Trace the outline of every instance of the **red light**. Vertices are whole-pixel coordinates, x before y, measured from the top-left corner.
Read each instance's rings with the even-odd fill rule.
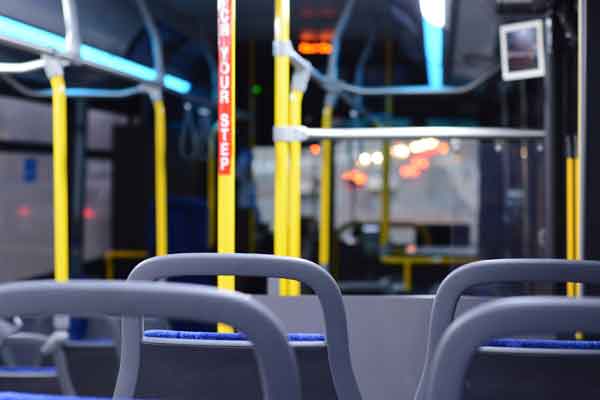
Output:
[[[305,29],[307,30],[302,30],[299,34],[299,40],[302,41],[306,41],[310,42],[318,40],[318,39],[320,35],[317,31],[310,29]]]
[[[409,244],[408,243],[405,247],[405,253],[409,255],[413,255],[417,253],[417,246],[413,243]]]
[[[321,148],[319,144],[311,144],[309,147],[309,149],[310,153],[314,156],[319,156],[320,154]]]
[[[23,218],[27,218],[31,216],[31,208],[27,205],[20,205],[17,209],[17,211],[16,212],[19,217]]]
[[[86,220],[92,220],[96,219],[97,215],[96,211],[93,208],[89,207],[85,207],[82,211],[83,218]]]
[[[334,34],[333,29],[325,29],[321,31],[320,31],[318,36],[320,37],[318,39],[322,42],[331,42],[333,39]]]

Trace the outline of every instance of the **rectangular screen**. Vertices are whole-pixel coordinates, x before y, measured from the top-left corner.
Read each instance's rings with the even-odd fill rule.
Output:
[[[530,79],[544,77],[545,73],[545,61],[544,40],[543,36],[544,32],[542,20],[529,21],[510,24],[500,25],[500,40],[503,80],[508,81]]]

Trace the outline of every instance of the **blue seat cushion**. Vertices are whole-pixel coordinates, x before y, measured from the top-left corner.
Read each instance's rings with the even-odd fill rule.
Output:
[[[16,367],[8,366],[0,366],[0,373],[4,372],[5,373],[48,373],[46,374],[52,373],[56,373],[57,371],[55,367],[49,366],[34,367],[32,366],[14,366]]]
[[[91,397],[66,396],[62,395],[33,394],[28,393],[10,392],[0,392],[0,400],[79,400],[83,399],[90,400],[101,400],[101,398]],[[108,400],[107,398],[102,400]]]
[[[144,337],[156,338],[177,339],[200,340],[233,341],[244,341],[248,340],[247,336],[242,333],[227,333],[205,332],[177,331],[173,330],[148,330],[144,332]],[[325,336],[320,334],[302,333],[291,333],[287,335],[290,342],[321,342],[325,341]]]
[[[487,346],[498,347],[522,348],[539,349],[600,349],[600,341],[572,340],[560,340],[538,339],[497,339],[490,342]]]

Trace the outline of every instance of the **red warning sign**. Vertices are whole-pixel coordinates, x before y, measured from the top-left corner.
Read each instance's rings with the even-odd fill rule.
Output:
[[[218,20],[218,129],[218,171],[219,175],[229,175],[231,171],[233,152],[233,135],[234,133],[233,108],[232,100],[235,88],[233,87],[234,77],[234,69],[232,63],[233,42],[232,37],[234,30],[232,13],[234,0],[218,0],[217,8]]]

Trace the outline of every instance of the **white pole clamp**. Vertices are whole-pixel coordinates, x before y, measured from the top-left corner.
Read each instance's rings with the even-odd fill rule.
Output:
[[[305,131],[305,126],[290,126],[286,127],[273,127],[273,142],[302,142],[307,141],[308,137]]]
[[[274,57],[279,56],[292,56],[294,52],[294,48],[292,42],[289,40],[274,40],[272,43],[272,53]]]
[[[58,76],[64,76],[64,61],[56,57],[44,55],[43,58],[45,62],[44,69],[45,74],[48,79]]]
[[[301,91],[299,92],[305,93],[307,89],[310,82],[311,76],[310,70],[306,68],[302,67],[295,66],[291,81],[291,89],[297,91]]]
[[[139,85],[142,92],[148,95],[152,102],[157,101],[164,99],[163,98],[163,92],[161,87],[154,84],[148,83],[143,83]]]

